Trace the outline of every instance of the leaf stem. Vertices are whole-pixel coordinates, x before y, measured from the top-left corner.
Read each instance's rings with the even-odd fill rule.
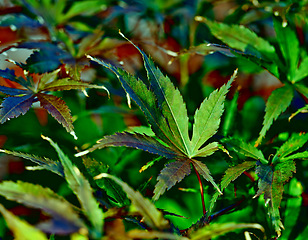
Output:
[[[206,210],[204,198],[204,190],[202,182],[199,174],[194,165],[193,163],[192,165],[193,167],[197,176],[200,188],[200,192],[202,204],[203,210],[203,215],[205,215],[207,211]]]

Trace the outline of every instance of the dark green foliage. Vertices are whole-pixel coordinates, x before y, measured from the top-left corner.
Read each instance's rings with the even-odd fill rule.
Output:
[[[308,139],[307,116],[308,102],[307,1],[122,1],[22,0],[5,2],[0,4],[0,189],[0,239],[84,239],[178,239],[183,240],[214,239],[307,239],[307,213]]]

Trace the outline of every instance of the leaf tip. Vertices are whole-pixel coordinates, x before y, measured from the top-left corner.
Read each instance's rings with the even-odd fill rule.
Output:
[[[76,141],[78,138],[75,133],[76,132],[72,131],[70,133],[74,138]]]
[[[109,174],[105,173],[102,173],[94,177],[94,180],[97,180],[103,178],[109,177]]]
[[[80,157],[85,155],[89,153],[89,150],[85,150],[85,151],[80,152],[74,155],[76,157]]]

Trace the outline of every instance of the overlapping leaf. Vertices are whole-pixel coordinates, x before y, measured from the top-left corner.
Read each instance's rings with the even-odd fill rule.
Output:
[[[30,225],[30,224],[14,215],[14,214],[7,210],[0,203],[0,211],[1,213],[5,219],[8,226],[14,235],[14,239],[19,240],[30,240],[34,239],[39,240],[46,240],[48,239],[46,235],[38,229]]]
[[[9,200],[13,200],[31,207],[41,209],[50,215],[52,218],[49,222],[58,222],[58,228],[43,229],[51,233],[55,233],[66,234],[78,231],[81,228],[85,227],[84,223],[81,220],[78,215],[73,209],[71,204],[48,188],[43,188],[42,186],[24,182],[18,181],[17,183],[8,181],[0,183],[0,194]],[[61,223],[65,228],[61,227]]]
[[[168,190],[176,184],[176,183],[181,181],[185,176],[189,175],[191,171],[190,160],[184,160],[182,161],[177,161],[169,163],[164,167],[160,173],[157,178],[158,181],[155,187],[154,193],[153,200],[158,200],[159,197],[167,190]]]
[[[111,179],[121,186],[126,193],[128,197],[132,202],[132,203],[137,209],[144,218],[144,220],[149,227],[161,230],[168,228],[169,224],[167,220],[163,218],[163,215],[155,206],[150,200],[145,198],[138,192],[134,190],[128,185],[124,182],[114,176],[104,173],[102,173],[96,177],[96,179],[104,177],[105,178],[109,178]]]
[[[42,137],[51,143],[50,144],[54,147],[57,152],[64,169],[64,174],[70,188],[71,188],[78,198],[82,207],[84,213],[88,218],[93,226],[100,237],[102,233],[103,221],[104,219],[102,210],[100,209],[96,200],[93,195],[92,189],[89,183],[85,177],[81,173],[77,167],[73,165],[69,158],[66,156],[56,143],[54,143],[50,138]]]
[[[293,89],[290,85],[285,85],[284,87],[274,90],[268,99],[266,104],[264,120],[263,121],[263,126],[260,132],[260,134],[256,142],[256,145],[259,145],[261,143],[262,139],[266,134],[266,133],[272,124],[274,120],[276,120],[282,112],[284,112],[290,104],[293,98]]]
[[[58,161],[54,161],[48,158],[44,157],[40,157],[33,155],[20,152],[12,151],[8,150],[0,149],[0,152],[18,157],[20,157],[31,161],[39,165],[40,166],[34,167],[35,170],[41,169],[45,169],[53,172],[61,176],[64,176],[63,168],[60,162]],[[33,167],[31,168],[32,170],[33,168]]]

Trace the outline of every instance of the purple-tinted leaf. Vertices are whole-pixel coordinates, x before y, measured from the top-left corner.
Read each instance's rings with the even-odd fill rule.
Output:
[[[0,122],[1,124],[10,119],[13,118],[17,117],[22,114],[24,115],[29,109],[31,106],[35,97],[35,96],[31,94],[27,94],[27,95],[19,97],[9,97],[5,98],[1,105],[0,114]]]
[[[166,165],[162,170],[157,178],[158,181],[155,187],[153,199],[155,201],[167,190],[168,190],[172,187],[178,182],[179,182],[184,179],[183,178],[191,173],[191,171],[190,160],[187,160],[183,161],[178,161],[172,162]]]
[[[221,195],[222,193],[212,177],[209,170],[205,164],[199,161],[192,159],[191,161],[194,167],[201,176],[202,174],[202,177],[211,183]]]
[[[77,138],[73,130],[72,117],[70,113],[70,111],[68,107],[64,101],[58,97],[41,93],[37,94],[38,99],[40,102],[41,106],[47,110],[59,123],[63,125],[63,126],[70,134],[74,136],[75,140]]]
[[[60,57],[53,52],[51,51],[46,50],[42,50],[40,51],[36,51],[32,54],[30,56],[26,61],[25,67],[23,68],[27,70],[31,73],[37,73],[41,74],[43,73],[50,72],[58,68],[61,64]]]
[[[15,71],[11,69],[6,68],[5,70],[1,70],[0,68],[0,77],[2,77],[9,80],[16,82],[16,78]]]
[[[256,173],[257,174],[259,178],[258,185],[258,191],[254,197],[254,198],[260,196],[264,191],[264,200],[267,202],[271,200],[272,192],[273,171],[273,170],[272,166],[266,165],[264,165],[259,162],[257,162]]]
[[[0,92],[4,93],[8,95],[13,96],[25,94],[28,94],[31,93],[27,90],[19,89],[15,88],[11,88],[3,86],[0,86]]]
[[[113,135],[106,136],[102,139],[98,141],[96,145],[85,151],[77,154],[74,156],[81,156],[89,152],[106,147],[113,146],[124,146],[139,149],[171,159],[176,158],[182,157],[181,156],[168,147],[162,144],[157,140],[153,137],[148,136],[144,134],[124,132],[120,133],[117,133]]]
[[[69,234],[78,232],[80,230],[80,226],[76,226],[78,225],[72,223],[72,222],[67,221],[67,219],[62,218],[58,217],[60,218],[53,218],[49,220],[38,224],[36,227],[37,228],[44,232],[51,234],[67,235]]]

